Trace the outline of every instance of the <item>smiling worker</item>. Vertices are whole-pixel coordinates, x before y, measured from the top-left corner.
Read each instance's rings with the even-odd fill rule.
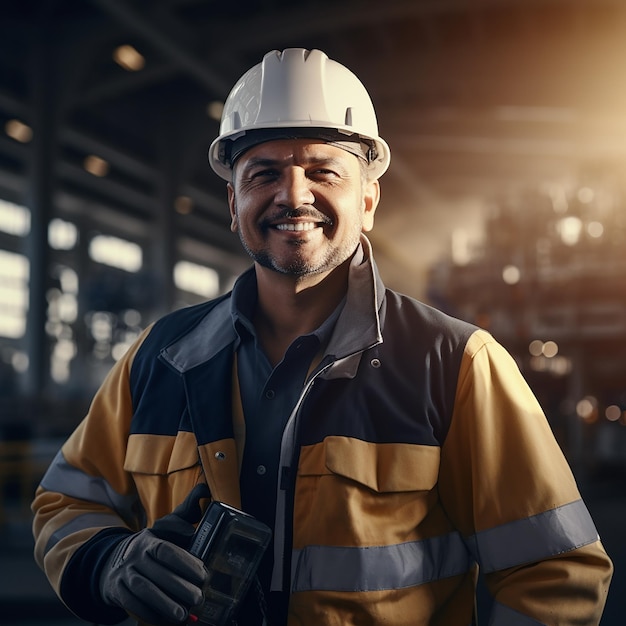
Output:
[[[114,624],[131,614],[142,622],[161,625],[193,621],[210,571],[186,551],[193,526],[210,498],[242,509],[273,529],[273,542],[261,561],[258,593],[250,592],[239,610],[240,626],[408,625],[468,626],[474,618],[476,575],[480,568],[494,600],[489,624],[501,626],[599,624],[613,570],[571,472],[539,406],[510,356],[487,332],[383,287],[365,233],[372,229],[380,195],[379,179],[391,163],[389,147],[380,137],[370,97],[356,75],[318,50],[271,51],[236,83],[225,104],[220,133],[209,149],[209,164],[226,182],[232,225],[253,262],[228,295],[171,313],[151,326],[110,372],[83,421],[65,444],[42,481],[33,504],[37,558],[63,602],[83,620]]]

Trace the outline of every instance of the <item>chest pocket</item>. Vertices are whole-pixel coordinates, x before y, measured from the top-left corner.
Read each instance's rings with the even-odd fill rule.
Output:
[[[324,443],[325,452],[324,463],[328,472],[357,482],[376,492],[382,493],[393,492],[408,492],[432,489],[436,483],[439,469],[440,451],[438,447],[407,444],[375,444],[356,439],[340,437],[329,437]]]
[[[387,493],[407,491],[428,491],[435,486],[439,472],[440,448],[433,446],[420,446],[409,444],[378,444],[347,437],[327,437],[322,443],[312,446],[307,446],[302,449],[298,471],[298,476],[310,476],[337,475],[358,483],[371,490],[380,493]]]
[[[131,473],[141,502],[146,513],[148,526],[152,524],[155,520],[167,514],[184,499],[194,486],[200,482],[203,476],[195,437],[193,433],[180,431],[176,436],[145,434],[134,434],[129,436],[124,465],[124,470]]]
[[[421,532],[428,532],[423,523],[438,506],[436,489],[441,449],[437,447],[406,444],[377,444],[347,437],[329,437],[321,443],[304,447],[301,451],[296,490],[294,531],[297,535],[296,547],[329,543],[336,545],[376,545],[421,539]],[[402,512],[397,515],[389,515],[393,511]]]

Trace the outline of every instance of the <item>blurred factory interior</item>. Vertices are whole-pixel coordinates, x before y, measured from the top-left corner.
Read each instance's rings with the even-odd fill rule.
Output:
[[[15,624],[73,621],[47,589],[32,561],[28,506],[38,480],[61,442],[80,420],[104,375],[146,325],[164,312],[224,293],[248,262],[229,226],[225,185],[207,166],[206,149],[217,133],[221,106],[233,82],[268,51],[292,46],[319,48],[354,71],[366,85],[377,109],[380,131],[391,147],[392,165],[382,180],[383,197],[371,239],[386,284],[486,328],[511,351],[539,399],[577,477],[617,569],[603,625],[623,623],[626,556],[622,535],[626,520],[626,7],[624,0],[278,0],[6,0],[0,9],[0,508],[3,585],[0,612]]]

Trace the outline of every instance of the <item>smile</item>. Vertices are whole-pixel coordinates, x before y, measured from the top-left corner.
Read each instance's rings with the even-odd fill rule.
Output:
[[[298,222],[296,223],[282,223],[276,225],[276,229],[283,231],[308,231],[312,230],[317,227],[317,222]]]

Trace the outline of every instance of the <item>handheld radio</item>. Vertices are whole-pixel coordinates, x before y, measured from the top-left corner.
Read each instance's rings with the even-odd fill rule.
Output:
[[[207,509],[195,532],[189,551],[203,561],[208,571],[208,578],[203,590],[205,598],[203,604],[192,612],[197,615],[199,624],[210,626],[226,626],[232,622],[240,602],[245,596],[255,576],[261,559],[270,541],[272,532],[268,526],[242,511],[220,502],[212,502]]]

